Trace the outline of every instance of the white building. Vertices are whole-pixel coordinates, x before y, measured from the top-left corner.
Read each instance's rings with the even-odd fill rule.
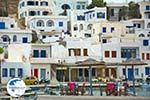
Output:
[[[20,29],[18,26],[17,21],[16,23],[15,19],[8,17],[0,17],[0,35],[1,39],[0,40],[1,40],[1,44],[6,44],[6,45],[10,43],[30,43],[32,40],[32,31],[30,30],[24,29]]]
[[[93,31],[92,28],[94,24],[99,22],[100,23],[101,21],[105,21],[106,19],[107,14],[106,13],[106,9],[105,7],[101,8],[99,8],[95,7],[95,8],[88,10],[72,10],[68,11],[68,15],[70,23],[71,36],[74,37],[80,37],[84,38],[86,37],[90,37],[94,36],[91,34],[94,33],[94,29]]]

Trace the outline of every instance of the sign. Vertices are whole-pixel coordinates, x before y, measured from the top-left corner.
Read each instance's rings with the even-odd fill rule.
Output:
[[[9,80],[7,84],[7,92],[13,97],[18,97],[22,96],[25,92],[26,88],[26,86],[24,82],[24,81],[19,78],[12,78],[14,79]]]

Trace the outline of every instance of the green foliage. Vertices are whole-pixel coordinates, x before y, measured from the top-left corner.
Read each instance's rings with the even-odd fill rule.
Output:
[[[138,3],[135,3],[131,1],[128,5],[129,5],[129,9],[128,16],[130,19],[135,18],[141,18],[141,13],[140,15],[139,7]]]
[[[0,53],[1,55],[4,51],[3,48],[0,47]]]
[[[124,19],[122,20],[126,20],[128,15],[128,7],[124,6],[123,5],[119,12],[119,20]]]
[[[103,1],[105,0],[92,0],[91,4],[87,6],[87,9],[91,9],[95,7],[105,7],[106,6],[106,2]]]

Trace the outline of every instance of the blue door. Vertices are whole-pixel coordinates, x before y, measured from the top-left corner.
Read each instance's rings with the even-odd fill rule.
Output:
[[[5,29],[5,23],[4,22],[0,22],[0,29]]]
[[[128,80],[133,80],[133,69],[129,68],[128,69]]]
[[[46,69],[40,69],[40,79],[46,79]]]

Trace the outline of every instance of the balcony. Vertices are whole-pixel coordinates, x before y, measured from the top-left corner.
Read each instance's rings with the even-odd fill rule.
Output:
[[[40,64],[44,63],[45,64],[57,63],[59,62],[55,59],[53,58],[31,58],[30,61],[32,63],[36,63]]]

